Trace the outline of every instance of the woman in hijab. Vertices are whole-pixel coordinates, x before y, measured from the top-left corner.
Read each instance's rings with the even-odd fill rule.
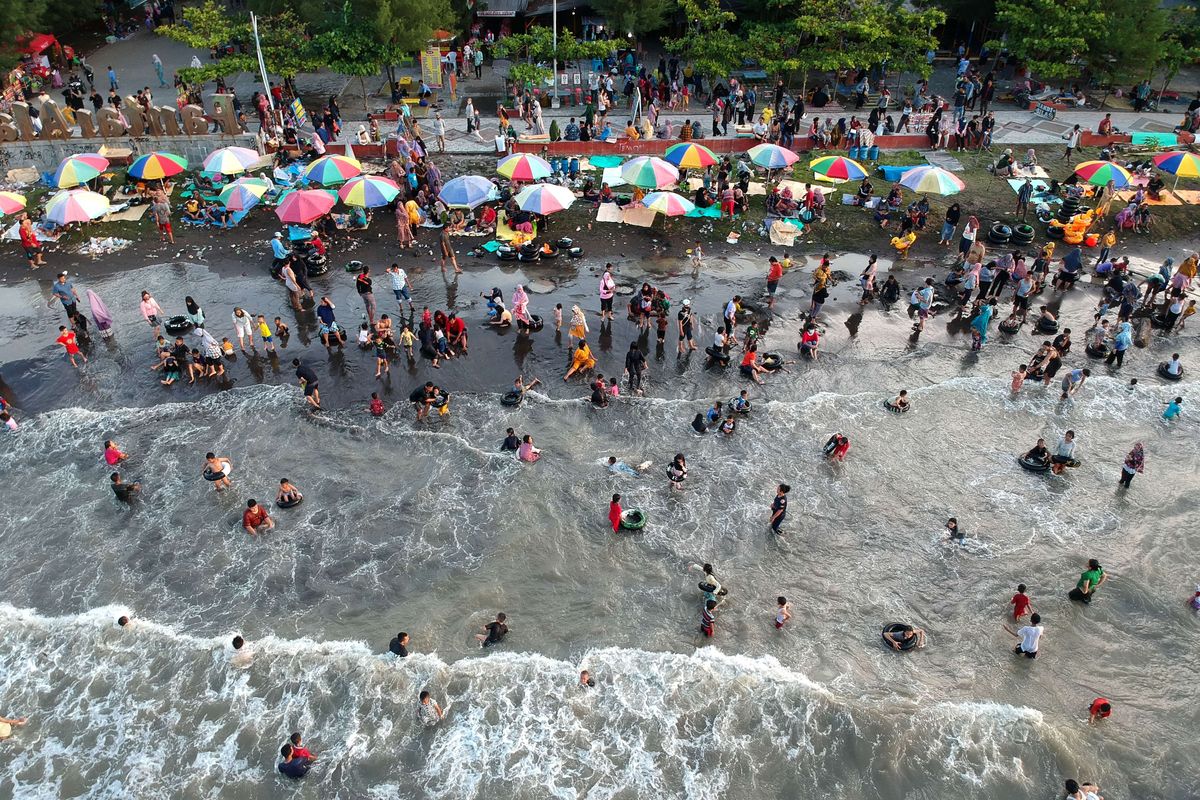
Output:
[[[1122,469],[1122,474],[1119,482],[1122,487],[1129,488],[1132,480],[1135,475],[1144,471],[1144,452],[1142,442],[1137,442],[1126,457]]]
[[[1113,347],[1106,360],[1107,364],[1118,368],[1122,366],[1124,354],[1132,345],[1132,326],[1130,322],[1126,321],[1121,323],[1117,335],[1114,340]]]
[[[972,349],[976,351],[980,350],[987,340],[988,328],[994,312],[996,303],[995,298],[983,303],[971,324],[972,334]]]
[[[529,300],[528,296],[522,285],[517,285],[511,297],[513,305],[513,316],[518,322],[527,326],[532,324],[529,315],[527,307]]]

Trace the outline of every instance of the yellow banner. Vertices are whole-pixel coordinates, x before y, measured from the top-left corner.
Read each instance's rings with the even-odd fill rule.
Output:
[[[435,43],[428,46],[421,56],[422,79],[430,89],[438,89],[442,88],[441,54],[439,46]]]

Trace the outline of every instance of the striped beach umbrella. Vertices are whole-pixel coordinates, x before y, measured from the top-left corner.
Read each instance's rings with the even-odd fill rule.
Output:
[[[372,208],[386,205],[396,198],[399,193],[399,188],[395,182],[385,177],[373,176],[358,176],[349,181],[339,189],[338,196],[347,205]]]
[[[774,144],[764,143],[756,146],[747,151],[752,163],[768,169],[782,169],[790,166],[799,160],[799,156],[791,150]]]
[[[450,179],[444,186],[439,194],[439,198],[449,206],[473,208],[497,196],[494,184],[487,178],[475,175],[467,175]]]
[[[133,177],[145,180],[161,180],[181,173],[188,168],[187,158],[166,152],[152,152],[136,159],[128,169],[128,174]]]
[[[673,145],[667,149],[663,157],[667,161],[680,169],[701,169],[717,164],[719,160],[711,150],[704,146],[690,142],[685,142]]]
[[[497,173],[512,180],[533,181],[548,177],[552,174],[553,170],[547,161],[535,155],[524,153],[517,153],[498,160]]]
[[[1127,187],[1131,181],[1131,175],[1126,169],[1117,164],[1107,161],[1086,161],[1076,166],[1075,174],[1089,183],[1102,186],[1107,185],[1109,181],[1113,181],[1115,188],[1119,189]]]
[[[672,164],[660,158],[645,156],[641,156],[630,160],[620,167],[621,175],[626,182],[632,185],[644,188],[659,189],[674,185],[679,181],[679,170]]]
[[[317,189],[291,191],[276,208],[275,213],[283,223],[308,224],[319,218],[331,210],[335,202],[335,196],[328,191]]]
[[[103,195],[84,189],[72,189],[58,192],[47,202],[45,218],[60,225],[76,222],[86,222],[105,215],[110,209],[110,200]]]
[[[204,159],[203,166],[205,171],[227,175],[239,174],[259,161],[259,153],[249,148],[231,146],[216,149]]]
[[[1186,151],[1172,151],[1154,156],[1153,160],[1156,166],[1163,171],[1176,176],[1175,186],[1180,177],[1186,177],[1195,178],[1200,177],[1200,156]]]
[[[343,183],[363,173],[361,164],[356,158],[336,155],[321,156],[308,165],[304,173],[307,180],[325,185]]]
[[[218,200],[228,209],[232,211],[241,211],[248,210],[258,204],[262,196],[269,190],[270,185],[267,181],[257,178],[241,178],[225,187],[218,196]]]
[[[543,215],[547,215],[567,209],[575,200],[574,193],[568,188],[552,184],[536,184],[525,187],[516,195],[515,200],[520,210]]]
[[[918,166],[903,172],[899,184],[919,193],[927,194],[948,195],[956,194],[965,188],[964,182],[952,173],[942,168],[933,166]]]
[[[0,191],[0,215],[5,215],[14,214],[20,211],[26,207],[27,200],[24,196],[14,192],[4,191]]]
[[[643,202],[644,206],[666,216],[684,216],[692,211],[695,207],[693,203],[680,195],[673,192],[651,192],[644,197]]]
[[[810,161],[810,167],[814,173],[833,179],[844,180],[856,180],[867,176],[867,171],[857,162],[848,158],[840,156],[824,156]]]
[[[52,177],[52,185],[58,188],[67,188],[79,185],[95,178],[105,171],[109,165],[108,159],[96,153],[83,153],[66,157],[62,161]]]

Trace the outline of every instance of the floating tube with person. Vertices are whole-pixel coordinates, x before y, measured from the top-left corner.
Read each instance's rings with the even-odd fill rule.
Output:
[[[1182,379],[1184,375],[1184,370],[1182,365],[1178,374],[1173,374],[1169,372],[1167,362],[1160,362],[1157,368],[1158,375],[1163,378],[1170,381],[1178,381]]]
[[[164,326],[166,333],[172,336],[181,336],[189,332],[195,328],[194,323],[187,317],[183,315],[178,315],[170,318],[165,321]]]
[[[647,520],[644,512],[640,509],[629,509],[623,512],[620,519],[620,529],[625,530],[635,531],[643,529]]]
[[[884,625],[881,631],[881,637],[888,648],[892,649],[892,642],[887,635],[913,631],[913,627],[904,623],[892,622]],[[905,641],[897,643],[900,651],[909,651],[915,648],[919,641],[919,637],[915,635]]]
[[[777,371],[782,369],[784,363],[783,358],[779,353],[767,353],[762,356],[761,366],[768,371]]]
[[[281,509],[290,509],[298,506],[303,502],[304,498],[302,495],[291,500],[279,501],[276,502],[276,506]]]

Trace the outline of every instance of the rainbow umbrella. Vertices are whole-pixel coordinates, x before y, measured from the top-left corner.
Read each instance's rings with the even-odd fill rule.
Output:
[[[660,189],[676,184],[679,179],[678,169],[672,164],[660,158],[654,157],[642,156],[634,158],[622,165],[620,169],[623,179],[629,184],[644,188]]]
[[[693,203],[685,198],[673,192],[651,192],[644,197],[643,204],[648,208],[669,217],[674,216],[684,216],[692,211],[695,207]]]
[[[867,176],[866,170],[854,160],[839,156],[825,156],[810,161],[810,167],[814,173],[836,180],[854,180],[863,178]]]
[[[529,212],[544,215],[548,215],[568,208],[575,200],[574,193],[566,187],[550,184],[536,184],[525,187],[516,195],[515,200],[520,209]]]
[[[756,146],[747,151],[752,163],[768,169],[779,169],[788,167],[795,163],[799,160],[799,156],[791,150],[777,145],[764,143]]]
[[[350,180],[338,191],[338,195],[342,201],[348,205],[372,208],[386,205],[396,198],[399,193],[399,188],[395,182],[387,178],[372,176],[359,176]]]
[[[249,168],[259,160],[259,154],[255,151],[248,148],[231,146],[220,148],[212,152],[204,159],[203,166],[205,171],[227,175],[237,174]]]
[[[335,202],[335,197],[327,191],[316,189],[298,190],[290,192],[276,208],[275,213],[283,223],[307,224],[319,218],[331,210]]]
[[[905,171],[899,181],[901,185],[919,193],[927,194],[950,195],[958,193],[965,188],[964,182],[952,173],[942,168],[933,166],[919,166]]]
[[[524,153],[517,153],[498,160],[497,173],[512,180],[533,181],[548,177],[552,174],[552,168],[547,161],[535,155]]]
[[[110,209],[110,200],[103,195],[84,189],[72,189],[58,192],[47,202],[45,218],[60,225],[76,222],[86,222],[105,215]]]
[[[454,178],[446,183],[439,194],[439,198],[449,206],[473,208],[485,202],[498,196],[493,183],[483,176],[468,175]]]
[[[1131,175],[1126,169],[1112,162],[1106,161],[1088,161],[1077,165],[1074,173],[1091,184],[1103,186],[1107,185],[1109,181],[1113,181],[1114,187],[1118,189],[1127,187],[1131,181]]]
[[[179,174],[188,168],[188,161],[184,157],[164,152],[153,152],[148,154],[141,156],[132,163],[128,169],[128,174],[133,177],[145,180],[161,180]]]
[[[0,191],[0,215],[5,215],[14,214],[25,208],[27,202],[25,197],[17,193],[6,191]]]
[[[67,188],[79,185],[95,178],[108,168],[110,162],[106,158],[96,153],[82,153],[64,158],[55,172],[52,179],[52,185],[58,188]]]
[[[717,164],[719,160],[711,150],[701,145],[689,142],[674,144],[667,149],[663,157],[668,162],[681,169],[701,169]]]
[[[353,157],[330,155],[320,157],[309,164],[304,173],[307,180],[325,185],[342,183],[362,173],[361,163]]]
[[[270,184],[265,180],[258,178],[241,178],[225,187],[218,196],[218,200],[228,209],[232,211],[245,211],[256,205],[270,188]]]
[[[1163,171],[1176,176],[1175,186],[1177,186],[1179,177],[1188,177],[1193,178],[1200,177],[1200,156],[1186,151],[1172,151],[1154,156],[1153,160],[1156,166]]]

